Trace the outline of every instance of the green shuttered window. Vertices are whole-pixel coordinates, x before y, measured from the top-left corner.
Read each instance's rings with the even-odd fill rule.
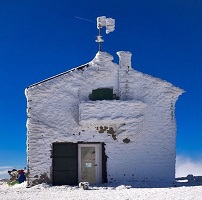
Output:
[[[92,94],[89,95],[89,99],[93,101],[100,100],[113,100],[113,89],[109,88],[99,88],[94,90],[93,89]]]

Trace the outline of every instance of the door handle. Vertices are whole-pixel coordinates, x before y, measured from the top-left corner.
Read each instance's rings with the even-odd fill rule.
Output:
[[[94,166],[97,166],[97,164],[94,164]]]

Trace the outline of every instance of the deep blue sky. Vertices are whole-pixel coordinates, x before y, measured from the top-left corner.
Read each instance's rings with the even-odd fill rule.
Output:
[[[177,154],[197,159],[202,157],[202,66],[202,0],[92,0],[47,0],[0,0],[0,83],[0,104],[1,108],[0,121],[1,132],[0,147],[0,166],[26,166],[26,99],[24,95],[24,89],[28,86],[49,77],[78,66],[92,60],[98,50],[98,45],[94,41],[98,32],[96,26],[96,18],[103,15],[114,18],[116,22],[116,30],[108,35],[103,34],[104,38],[103,50],[113,55],[117,63],[116,51],[127,50],[133,53],[132,64],[135,69],[170,82],[186,91],[179,99],[176,106],[177,132]],[[74,16],[94,21],[94,23],[79,19]]]

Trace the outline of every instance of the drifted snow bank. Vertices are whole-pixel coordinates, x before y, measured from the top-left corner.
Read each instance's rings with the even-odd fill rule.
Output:
[[[101,125],[106,124],[120,124],[124,122],[128,122],[135,123],[137,120],[139,124],[139,122],[138,118],[140,118],[142,114],[142,110],[147,106],[142,102],[134,101],[118,101],[114,100],[112,101],[97,101],[83,102],[79,105],[80,117],[80,125],[93,124]],[[100,112],[95,112],[95,111],[99,111]]]
[[[41,199],[44,200],[96,200],[96,199],[100,200],[104,199],[111,200],[111,199],[116,200],[134,200],[132,199],[141,200],[152,200],[150,199],[159,200],[169,200],[173,199],[178,200],[200,200],[201,196],[202,186],[189,187],[161,188],[133,188],[129,186],[125,185],[116,186],[94,187],[90,187],[90,190],[84,190],[77,187],[63,186],[51,186],[44,184],[37,185],[30,188],[26,188],[26,182],[21,184],[10,187],[5,183],[0,183],[0,199],[7,200],[28,200],[26,199],[37,200]]]

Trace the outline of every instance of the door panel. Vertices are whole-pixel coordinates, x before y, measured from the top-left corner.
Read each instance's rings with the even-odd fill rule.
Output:
[[[74,178],[77,177],[78,177],[78,172],[72,171],[55,171],[54,174],[54,184],[52,185],[78,185],[78,180]]]
[[[97,167],[95,161],[95,147],[81,147],[81,181],[85,182],[86,181],[91,183],[95,183],[96,181],[96,170],[95,168]]]
[[[63,170],[67,171],[71,170],[72,171],[76,171],[75,169],[75,165],[76,167],[78,162],[77,160],[77,156],[76,158],[74,157],[65,157],[59,158],[55,157],[54,160],[54,170]]]
[[[77,185],[78,183],[78,144],[70,143],[54,143],[53,146],[53,185]]]
[[[103,182],[102,181],[102,157],[101,144],[79,144],[78,149],[78,159],[79,167],[78,171],[79,175],[79,182],[99,183]]]

